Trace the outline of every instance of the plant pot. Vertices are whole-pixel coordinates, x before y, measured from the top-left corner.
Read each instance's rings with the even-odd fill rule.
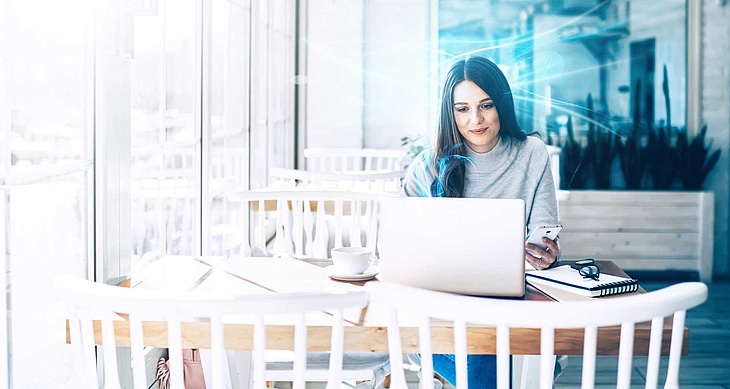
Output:
[[[563,196],[559,199],[561,224],[565,227],[560,235],[562,259],[573,259],[590,258],[612,260],[624,270],[662,270],[697,271],[702,282],[711,282],[713,263],[714,194],[710,191],[663,191],[571,190],[568,196]]]

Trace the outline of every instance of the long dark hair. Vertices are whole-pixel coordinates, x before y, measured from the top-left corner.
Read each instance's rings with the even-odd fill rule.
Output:
[[[500,136],[521,141],[526,140],[526,135],[520,128],[517,122],[511,89],[505,76],[496,64],[483,57],[471,57],[455,63],[448,72],[443,89],[439,125],[433,162],[437,175],[431,186],[431,194],[435,197],[462,197],[464,188],[466,153],[466,146],[454,118],[454,90],[457,84],[463,81],[468,80],[473,82],[491,97],[498,113],[500,122]]]

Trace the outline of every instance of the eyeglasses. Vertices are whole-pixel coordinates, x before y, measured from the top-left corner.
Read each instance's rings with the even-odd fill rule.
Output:
[[[595,264],[594,259],[591,258],[587,259],[578,260],[571,264],[571,268],[577,270],[583,278],[590,278],[596,281],[599,281],[600,270]]]

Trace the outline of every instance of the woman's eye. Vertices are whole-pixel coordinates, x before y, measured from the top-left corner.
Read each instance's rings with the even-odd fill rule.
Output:
[[[467,112],[468,108],[464,107],[459,107],[455,109],[457,110],[455,111],[462,113]]]
[[[493,107],[493,104],[484,104],[480,107],[483,109],[489,109]]]

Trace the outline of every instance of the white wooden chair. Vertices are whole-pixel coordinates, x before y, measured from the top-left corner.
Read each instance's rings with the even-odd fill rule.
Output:
[[[243,226],[244,233],[242,239],[241,254],[247,256],[288,256],[296,258],[328,259],[332,248],[341,247],[367,247],[377,254],[377,247],[381,200],[385,195],[381,193],[344,191],[277,190],[233,191],[228,196],[229,200],[242,202],[242,211],[249,214],[241,220],[250,220],[249,225]],[[372,388],[379,384],[389,372],[388,356],[383,354],[346,353],[343,368],[343,379],[350,381],[365,381],[357,387]],[[271,357],[267,367],[269,376],[276,381],[288,381],[291,374],[291,363],[285,360],[273,361]],[[308,364],[313,372],[326,366],[328,356],[321,353],[309,353],[307,357]]]
[[[318,172],[304,170],[280,168],[272,168],[269,172],[269,176],[272,182],[270,188],[290,188],[295,187],[313,190],[320,189],[330,189],[395,193],[400,190],[400,180],[404,171],[388,171],[382,170],[374,171]]]
[[[330,258],[330,252],[332,248],[349,246],[370,248],[377,253],[377,245],[380,209],[380,201],[385,195],[380,193],[326,190],[294,190],[268,190],[238,191],[229,193],[228,197],[230,201],[242,202],[241,210],[249,215],[241,220],[250,220],[249,225],[243,226],[243,231],[241,250],[241,255],[285,255],[297,258],[308,258],[323,259]]]
[[[585,328],[582,380],[582,388],[593,388],[595,380],[597,329],[604,326],[621,325],[621,334],[617,376],[617,388],[630,388],[635,323],[652,320],[647,370],[646,388],[657,387],[663,321],[665,317],[673,315],[671,342],[665,388],[678,388],[678,376],[686,311],[703,303],[707,297],[707,286],[696,282],[678,284],[653,292],[616,298],[556,303],[533,301],[482,298],[444,293],[385,282],[369,282],[364,286],[370,295],[370,302],[386,305],[389,309],[388,340],[391,357],[391,388],[398,389],[407,388],[402,367],[402,352],[397,312],[409,312],[411,320],[418,315],[422,371],[423,378],[433,375],[430,340],[430,318],[453,321],[456,365],[456,388],[466,388],[467,365],[466,323],[496,327],[497,369],[497,388],[504,389],[509,388],[510,328],[535,328],[541,330],[540,371],[540,389],[553,388],[554,346],[554,329],[559,328]],[[422,388],[433,389],[431,380],[422,380]]]
[[[221,388],[229,380],[224,345],[224,333],[223,322],[231,315],[250,318],[254,324],[253,341],[253,382],[255,388],[265,388],[267,379],[264,358],[266,347],[266,329],[264,318],[274,314],[279,321],[284,314],[290,316],[295,324],[294,361],[292,378],[295,388],[305,388],[307,329],[305,318],[306,312],[328,311],[334,316],[328,374],[328,388],[339,388],[342,372],[343,350],[343,309],[362,308],[367,304],[368,298],[366,292],[352,292],[344,294],[312,293],[256,295],[238,296],[218,294],[184,293],[169,293],[112,286],[93,282],[74,277],[57,277],[54,284],[67,303],[70,327],[70,339],[74,349],[75,366],[83,367],[85,382],[84,388],[120,388],[117,362],[118,356],[113,326],[114,320],[123,320],[120,315],[128,314],[134,389],[147,389],[155,378],[145,376],[143,334],[142,321],[166,321],[172,389],[183,388],[183,376],[181,323],[209,320],[212,358],[212,387]],[[103,364],[100,368],[104,378],[98,378],[92,320],[100,319],[103,345]]]
[[[403,149],[343,148],[309,148],[304,150],[304,156],[307,170],[315,172],[337,173],[371,171],[403,171],[407,158],[407,151]]]

